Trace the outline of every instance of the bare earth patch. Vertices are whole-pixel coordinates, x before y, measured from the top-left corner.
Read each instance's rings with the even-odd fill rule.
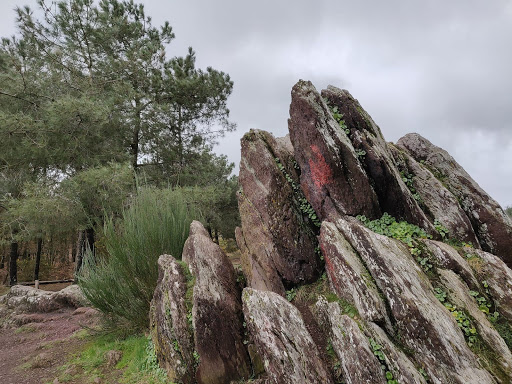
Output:
[[[31,384],[52,383],[59,375],[58,368],[83,346],[86,341],[73,335],[86,326],[90,327],[96,322],[97,316],[96,312],[89,308],[81,308],[77,309],[64,309],[50,313],[39,313],[18,315],[13,318],[15,322],[5,328],[0,328],[0,384]]]

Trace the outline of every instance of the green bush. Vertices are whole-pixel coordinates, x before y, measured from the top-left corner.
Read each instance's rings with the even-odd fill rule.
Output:
[[[123,213],[121,219],[116,222],[111,217],[104,223],[104,237],[102,241],[102,252],[94,254],[89,250],[86,254],[83,267],[78,277],[78,281],[85,295],[95,307],[103,313],[110,324],[116,328],[135,331],[147,328],[150,303],[155,289],[158,276],[157,260],[160,255],[169,254],[180,260],[184,244],[188,236],[192,213],[185,202],[181,190],[142,188],[127,209]]]

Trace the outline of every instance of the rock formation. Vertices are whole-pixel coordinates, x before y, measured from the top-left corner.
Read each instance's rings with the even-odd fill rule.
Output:
[[[166,370],[170,379],[178,383],[196,383],[203,384],[226,383],[248,378],[251,374],[249,354],[243,342],[244,338],[241,293],[237,283],[233,266],[219,246],[212,241],[202,224],[196,221],[191,223],[189,237],[184,246],[181,266],[169,256],[162,256],[159,260],[159,278],[151,306],[151,322],[152,336],[160,363]]]
[[[512,263],[512,222],[496,201],[489,196],[453,158],[444,150],[434,145],[429,141],[417,134],[409,134],[398,140],[397,145],[405,150],[415,159],[431,169],[433,173],[460,202],[462,208],[471,222],[483,250],[493,253],[501,257],[510,267]]]
[[[310,82],[299,81],[292,89],[288,138],[275,138],[268,132],[252,130],[242,138],[239,203],[242,226],[236,232],[247,287],[242,291],[229,260],[197,221],[193,223],[183,254],[184,266],[164,255],[159,261],[160,275],[152,306],[152,333],[160,362],[176,383],[228,383],[253,377],[264,383],[480,383],[511,383],[512,375],[512,225],[501,209],[446,152],[415,133],[406,136],[395,145],[386,142],[378,126],[349,93],[331,86],[319,93]]]
[[[74,308],[89,306],[90,304],[83,294],[78,285],[71,285],[59,291],[53,292],[37,289],[29,286],[17,285],[11,288],[8,294],[0,298],[0,303],[6,304],[7,308],[11,309],[17,312],[51,312],[65,307]]]

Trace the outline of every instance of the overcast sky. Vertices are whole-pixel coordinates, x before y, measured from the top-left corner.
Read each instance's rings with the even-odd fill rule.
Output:
[[[239,138],[251,128],[265,129],[277,136],[286,135],[291,86],[299,79],[311,80],[319,90],[330,84],[347,89],[356,97],[380,127],[386,139],[395,142],[408,132],[417,132],[448,151],[472,176],[487,191],[503,206],[512,205],[512,2],[508,0],[426,0],[416,1],[394,0],[383,1],[271,0],[246,1],[234,0],[145,0],[146,12],[158,26],[168,19],[177,37],[168,48],[169,55],[184,55],[189,45],[196,51],[198,67],[210,66],[230,74],[235,84],[229,104],[232,120],[238,124],[238,130],[223,139],[217,149],[238,164],[240,156]],[[34,5],[36,0],[0,0],[0,37],[15,33],[13,8],[17,5]]]

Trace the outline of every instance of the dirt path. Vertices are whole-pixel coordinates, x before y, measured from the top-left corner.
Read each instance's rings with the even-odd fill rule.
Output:
[[[14,317],[14,322],[8,327],[0,330],[0,384],[28,384],[53,383],[54,379],[59,375],[58,368],[68,359],[69,355],[79,350],[85,341],[76,336],[76,332],[80,331],[85,326],[92,326],[96,320],[96,314],[93,310],[86,308],[66,309],[50,313],[25,314]]]

